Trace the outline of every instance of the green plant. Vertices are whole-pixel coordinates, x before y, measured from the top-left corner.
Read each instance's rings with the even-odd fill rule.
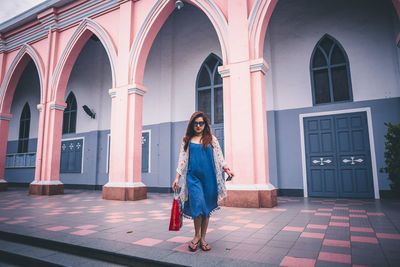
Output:
[[[386,167],[380,169],[380,172],[388,174],[388,179],[392,182],[390,185],[391,189],[396,195],[400,195],[400,124],[384,123],[388,128],[387,133],[385,136],[386,140],[385,145],[385,150],[384,154]]]

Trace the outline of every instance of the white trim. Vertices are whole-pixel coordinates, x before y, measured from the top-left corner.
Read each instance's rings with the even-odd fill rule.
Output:
[[[128,94],[134,94],[132,93],[138,94],[143,96],[143,94],[144,96],[146,92],[138,88],[129,88],[128,90]]]
[[[223,70],[218,70],[218,71],[222,78],[230,76],[230,71],[229,69],[225,69]]]
[[[0,179],[0,183],[7,183],[7,181],[3,179]]]
[[[276,189],[273,185],[269,183],[267,184],[231,184],[230,183],[226,184],[226,190],[237,191],[256,191],[265,190],[270,191]]]
[[[307,172],[305,152],[305,143],[303,119],[307,117],[313,117],[331,115],[351,113],[362,112],[366,112],[367,118],[369,140],[370,148],[370,152],[373,181],[374,193],[375,200],[380,198],[378,180],[377,164],[376,162],[375,147],[374,140],[372,119],[371,112],[371,107],[366,107],[364,108],[348,109],[331,111],[299,114],[300,129],[301,145],[302,163],[303,177],[303,187],[304,197],[308,197],[307,178]]]
[[[147,129],[149,130],[142,130],[142,136],[144,132],[148,132],[149,134],[149,140],[148,142],[149,146],[148,161],[148,172],[146,173],[151,173],[151,129]]]
[[[35,180],[30,184],[37,185],[61,185],[64,184],[60,181],[59,180],[55,181],[39,181]]]
[[[140,182],[134,182],[136,183],[128,182],[109,182],[102,187],[146,187],[146,185],[144,183]]]
[[[10,121],[12,117],[0,116],[0,120],[5,120]]]
[[[108,175],[109,171],[109,163],[110,147],[111,137],[110,133],[108,134],[107,135],[107,145],[106,154],[107,152],[106,157],[106,172]]]
[[[266,74],[268,70],[267,65],[266,67],[264,63],[258,63],[254,64],[251,64],[250,67],[250,72],[261,71],[264,75]]]
[[[56,104],[50,104],[50,109],[57,109],[63,111],[65,110],[66,106],[64,106]]]
[[[61,139],[61,142],[66,141],[82,139],[82,149],[83,147],[82,151],[81,170],[81,174],[83,174],[84,166],[84,154],[85,142],[85,138],[83,135],[82,137],[78,137],[70,138]],[[65,174],[75,174],[73,173],[62,173]],[[60,158],[61,160],[61,155]],[[61,172],[60,173],[61,175]]]

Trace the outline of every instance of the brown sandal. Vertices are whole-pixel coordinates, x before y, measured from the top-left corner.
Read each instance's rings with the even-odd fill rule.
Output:
[[[191,241],[189,245],[188,246],[188,247],[191,252],[195,252],[198,248],[199,247],[200,239],[197,243],[193,243],[193,241]],[[195,247],[191,247],[191,243],[192,245]]]
[[[211,250],[211,248],[208,243],[204,244],[200,244],[200,246],[203,251],[207,251]]]

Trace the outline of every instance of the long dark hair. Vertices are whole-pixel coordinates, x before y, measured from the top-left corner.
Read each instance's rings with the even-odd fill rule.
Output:
[[[202,117],[205,123],[204,128],[201,139],[204,150],[208,145],[212,145],[212,133],[210,127],[210,122],[208,118],[205,113],[201,111],[196,111],[198,112],[193,113],[189,121],[186,131],[185,137],[183,138],[184,144],[184,150],[187,151],[188,146],[191,139],[195,134],[194,127],[194,122],[197,118]]]

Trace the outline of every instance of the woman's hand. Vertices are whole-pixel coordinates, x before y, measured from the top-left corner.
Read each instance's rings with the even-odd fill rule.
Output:
[[[173,191],[178,190],[180,189],[178,188],[180,188],[178,184],[179,184],[179,178],[176,178],[173,183],[172,188]]]
[[[234,175],[234,173],[230,170],[229,169],[225,172],[229,175],[227,176],[233,177]]]
[[[227,175],[231,177],[232,179],[234,175],[234,174],[230,169],[229,167],[225,166],[223,168]]]

